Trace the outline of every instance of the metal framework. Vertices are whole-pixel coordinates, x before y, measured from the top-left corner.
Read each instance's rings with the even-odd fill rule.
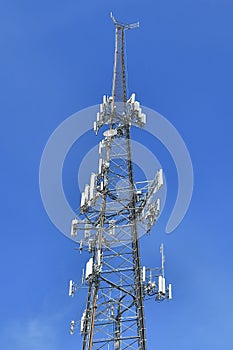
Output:
[[[84,287],[88,288],[86,306],[80,322],[71,321],[70,330],[72,334],[79,323],[82,337],[82,350],[92,350],[96,349],[113,350],[133,349],[146,350],[145,318],[144,313],[144,298],[151,296],[160,301],[171,297],[171,286],[165,288],[163,246],[161,246],[162,262],[162,268],[150,269],[141,266],[140,260],[139,235],[140,230],[149,233],[159,214],[160,202],[157,193],[163,184],[163,178],[162,169],[156,171],[155,178],[150,181],[135,182],[131,151],[130,134],[131,124],[142,128],[146,122],[146,117],[135,98],[135,93],[127,100],[125,57],[125,30],[137,27],[138,23],[127,25],[118,22],[111,13],[116,32],[115,37],[115,50],[112,93],[110,97],[104,96],[94,127],[96,133],[102,128],[103,138],[99,146],[99,166],[98,173],[91,173],[90,183],[86,185],[81,197],[81,204],[77,218],[73,219],[71,229],[71,237],[80,244],[80,250],[87,250],[90,255],[80,284],[75,284],[71,279],[69,289],[69,295],[73,295],[79,287]]]

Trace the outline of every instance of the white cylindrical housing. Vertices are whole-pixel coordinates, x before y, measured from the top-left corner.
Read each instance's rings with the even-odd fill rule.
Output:
[[[147,267],[143,266],[142,271],[142,281],[145,282],[146,278],[146,268]]]
[[[96,121],[94,121],[93,126],[94,131],[96,132],[97,128],[97,124]]]
[[[158,293],[163,293],[163,276],[159,276],[158,291]]]
[[[166,287],[165,283],[165,279],[163,276],[163,280],[162,284],[163,282],[162,287],[162,292],[165,296],[166,292]]]
[[[81,205],[79,206],[83,207],[85,204],[85,194],[86,193],[82,192],[81,201]]]
[[[69,282],[69,296],[73,296],[73,282],[71,279]]]
[[[73,335],[74,334],[74,330],[75,322],[73,319],[70,324],[70,334]]]
[[[158,213],[157,214],[160,212],[161,203],[160,198],[157,198],[156,201],[156,209]]]
[[[168,286],[168,297],[170,301],[172,298],[172,286],[170,283]]]

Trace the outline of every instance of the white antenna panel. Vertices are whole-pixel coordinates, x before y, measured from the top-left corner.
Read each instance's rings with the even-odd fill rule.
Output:
[[[90,183],[90,187],[94,188],[95,186],[96,174],[95,173],[91,173]]]
[[[99,160],[99,174],[103,173],[102,172],[102,168],[103,160],[101,157]]]
[[[90,183],[90,200],[91,202],[94,198],[94,194],[95,184],[96,174],[94,173],[91,174]]]
[[[81,320],[80,327],[80,332],[83,333],[84,329],[84,323],[86,316],[86,309],[83,313]]]
[[[73,237],[77,236],[77,227],[78,221],[77,219],[73,219],[71,223],[71,234],[70,232],[71,237]]]
[[[102,152],[103,145],[102,140],[99,144],[99,155],[101,155],[101,150]]]
[[[99,268],[101,264],[101,253],[100,248],[97,252],[97,264]]]
[[[88,279],[88,277],[92,274],[93,270],[93,258],[90,258],[88,262],[86,264],[86,269],[85,278]]]
[[[101,181],[100,186],[100,190],[103,191],[104,189],[104,183],[105,182]]]
[[[85,201],[88,201],[89,199],[89,192],[90,186],[87,184],[86,183],[84,192],[85,196]]]
[[[90,186],[90,200],[91,202],[94,198],[94,187],[92,186]],[[91,204],[91,203],[90,202],[90,204]]]
[[[163,185],[164,184],[163,179],[163,171],[164,170],[160,169],[157,174],[158,188],[160,189]]]
[[[155,209],[159,212],[160,212],[161,204],[160,198],[157,198],[156,202],[157,208]]]
[[[82,208],[85,204],[85,194],[86,193],[82,192],[81,201],[81,206]]]
[[[103,104],[106,104],[107,103],[107,99],[105,94],[103,97]]]
[[[141,120],[143,124],[146,124],[146,115],[147,114],[143,113],[141,115]]]
[[[100,113],[103,113],[103,104],[100,104]]]
[[[137,111],[139,111],[140,107],[140,103],[137,101],[135,101],[134,104],[134,109]]]
[[[99,122],[100,118],[100,114],[101,113],[97,112],[97,122]]]

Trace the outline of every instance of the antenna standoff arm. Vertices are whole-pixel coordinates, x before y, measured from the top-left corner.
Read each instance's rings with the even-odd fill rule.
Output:
[[[129,29],[138,28],[139,26],[139,22],[137,22],[130,24],[124,24],[116,20],[115,17],[114,17],[112,12],[110,12],[110,17],[112,20],[114,24],[115,25],[121,27],[125,29]]]

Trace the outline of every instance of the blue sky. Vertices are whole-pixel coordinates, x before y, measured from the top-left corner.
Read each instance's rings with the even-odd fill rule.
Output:
[[[61,350],[67,347],[71,350],[80,348],[81,339],[78,333],[71,337],[69,333],[69,323],[71,319],[80,317],[85,301],[85,293],[79,292],[72,301],[67,294],[67,283],[70,278],[79,279],[81,270],[87,258],[75,251],[73,242],[57,231],[48,218],[41,202],[38,181],[39,164],[43,149],[51,133],[66,118],[77,111],[100,102],[103,94],[111,92],[114,39],[114,28],[109,18],[110,10],[119,19],[126,22],[140,21],[140,29],[127,33],[128,86],[130,92],[134,91],[142,104],[156,110],[170,120],[183,137],[191,155],[195,177],[193,198],[187,216],[172,235],[165,235],[164,227],[174,204],[177,188],[176,172],[170,156],[159,143],[149,144],[165,169],[168,191],[166,207],[157,226],[148,238],[143,238],[141,243],[143,263],[150,266],[159,264],[159,246],[162,241],[165,245],[167,278],[174,284],[174,301],[157,304],[152,301],[146,306],[148,349],[185,349],[227,350],[232,348],[233,313],[232,300],[233,289],[232,272],[233,265],[232,246],[232,151],[233,35],[233,2],[229,0],[208,0],[90,1],[21,0],[17,1],[2,1],[0,5],[0,16],[1,68],[0,72],[1,138],[2,165],[1,170],[1,282],[0,345],[3,350]],[[75,175],[70,172],[70,183],[64,184],[69,196],[75,190]],[[89,134],[85,144],[87,150],[91,141]]]

